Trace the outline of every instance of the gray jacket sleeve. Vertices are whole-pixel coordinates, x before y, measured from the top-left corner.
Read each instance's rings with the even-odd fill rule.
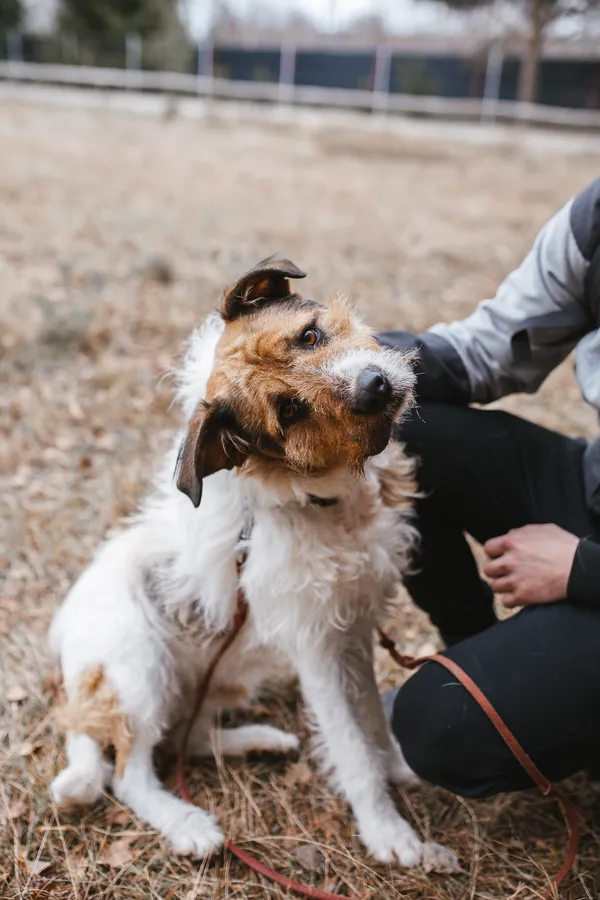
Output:
[[[435,326],[422,336],[426,343],[428,335],[447,342],[459,356],[468,378],[470,401],[486,403],[513,392],[534,392],[548,375],[570,352],[582,337],[595,327],[595,318],[586,301],[585,280],[589,264],[576,237],[572,217],[574,201],[570,201],[544,227],[538,235],[532,249],[521,265],[505,279],[494,298],[481,302],[473,313],[464,320]]]

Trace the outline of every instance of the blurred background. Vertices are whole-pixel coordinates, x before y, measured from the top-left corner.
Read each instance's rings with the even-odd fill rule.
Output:
[[[203,78],[285,86],[288,101],[296,88],[315,88],[377,93],[376,102],[385,106],[389,94],[393,102],[400,95],[478,100],[536,102],[555,107],[597,110],[600,106],[600,17],[598,0],[2,0],[0,7],[0,58],[11,63],[61,64],[198,75]],[[363,106],[366,98],[346,97],[342,102]],[[187,89],[202,91],[210,86],[197,84]],[[262,97],[274,96],[263,89]],[[147,84],[161,85],[156,78]]]
[[[289,258],[309,273],[301,291],[320,300],[344,291],[373,328],[421,330],[439,321],[464,317],[522,261],[539,229],[568,199],[600,174],[600,11],[588,0],[521,0],[481,3],[470,0],[228,0],[0,0],[0,897],[6,898],[194,900],[198,898],[264,900],[268,888],[226,857],[201,866],[177,859],[110,797],[90,812],[59,815],[49,802],[47,786],[62,765],[62,743],[52,708],[59,694],[45,640],[50,617],[108,532],[135,510],[179,424],[169,372],[177,365],[189,334],[217,304],[224,287],[270,253]],[[193,770],[198,801],[216,813],[230,835],[285,872],[347,896],[425,900],[490,900],[535,894],[558,867],[565,831],[555,802],[524,794],[472,804],[431,788],[402,800],[403,810],[426,838],[445,842],[461,855],[466,874],[448,878],[375,866],[364,857],[346,809],[315,770],[306,740],[298,763],[203,764]],[[598,433],[594,412],[583,403],[568,359],[534,396],[510,396],[497,405],[574,436]],[[581,777],[572,787],[587,822],[577,872],[565,890],[571,900],[596,897],[600,881],[598,792]],[[405,652],[423,655],[436,648],[437,635],[403,595],[392,626]],[[251,715],[307,734],[303,711],[287,699],[271,700]],[[377,675],[385,688],[405,677],[377,652]],[[305,870],[294,854],[308,842],[318,845],[316,868]]]

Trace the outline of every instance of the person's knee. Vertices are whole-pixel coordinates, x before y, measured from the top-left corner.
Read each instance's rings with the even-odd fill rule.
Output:
[[[474,798],[487,796],[496,791],[486,771],[488,761],[477,750],[478,740],[463,715],[471,700],[459,684],[448,684],[448,673],[439,666],[428,664],[409,679],[397,694],[392,717],[392,729],[401,747],[407,763],[420,778],[462,796]]]

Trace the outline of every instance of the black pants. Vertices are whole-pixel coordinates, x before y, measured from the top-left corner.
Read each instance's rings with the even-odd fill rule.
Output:
[[[426,611],[450,646],[446,654],[462,666],[483,690],[544,774],[557,781],[600,760],[600,583],[598,609],[580,608],[564,602],[527,608],[501,624],[495,620],[490,587],[481,580],[465,532],[480,542],[526,524],[554,523],[579,536],[598,531],[585,505],[582,472],[584,442],[567,438],[502,412],[426,403],[399,430],[409,453],[419,458],[418,480],[425,497],[417,502],[417,524],[422,538],[415,573],[406,580],[407,587],[416,604]],[[391,724],[411,767],[423,778],[464,796],[479,797],[533,786],[531,782],[477,704],[443,667],[429,662],[398,691]]]

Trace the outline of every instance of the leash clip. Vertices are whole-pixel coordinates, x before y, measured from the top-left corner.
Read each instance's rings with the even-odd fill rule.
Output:
[[[248,516],[245,521],[238,539],[238,544],[236,552],[236,562],[239,574],[246,561],[248,554],[248,547],[251,537],[254,525],[254,521],[252,516]]]

